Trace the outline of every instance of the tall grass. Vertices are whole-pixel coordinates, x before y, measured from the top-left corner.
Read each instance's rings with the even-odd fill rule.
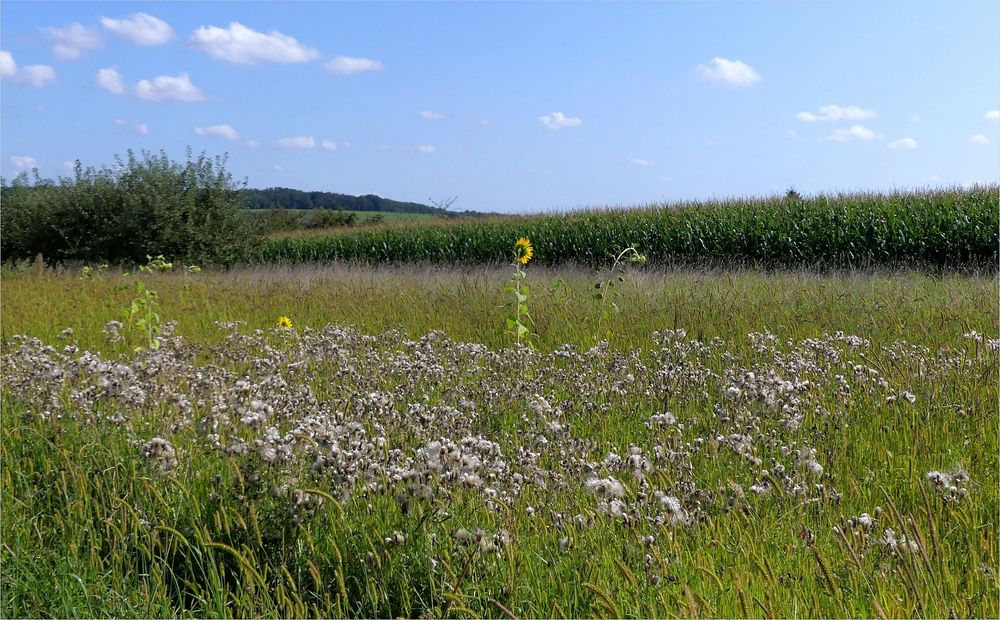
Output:
[[[655,264],[751,266],[865,267],[885,265],[937,268],[978,268],[997,264],[1000,221],[998,185],[962,189],[884,194],[842,194],[790,200],[779,198],[719,201],[624,210],[593,210],[565,214],[371,230],[317,237],[271,239],[261,247],[257,261],[302,263],[333,260],[358,260],[376,263],[425,262],[463,264],[504,263],[514,239],[526,235],[535,245],[537,263],[603,265],[622,248],[634,244]]]

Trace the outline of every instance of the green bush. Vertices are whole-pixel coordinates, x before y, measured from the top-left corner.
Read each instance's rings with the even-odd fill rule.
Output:
[[[51,262],[71,260],[126,262],[140,263],[150,254],[200,263],[230,264],[246,256],[260,239],[259,228],[241,211],[238,194],[240,187],[225,168],[226,157],[192,156],[189,149],[184,162],[171,161],[165,153],[154,154],[144,151],[138,156],[128,150],[126,160],[116,156],[114,166],[84,168],[78,160],[73,176],[53,181],[22,173],[9,185],[3,182],[0,221],[3,231],[0,252],[5,260],[33,257],[40,252]]]

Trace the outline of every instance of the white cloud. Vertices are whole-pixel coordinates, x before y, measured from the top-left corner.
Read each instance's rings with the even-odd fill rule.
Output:
[[[272,168],[276,171],[281,172],[285,170],[284,166],[280,164],[274,164]]]
[[[912,114],[908,120],[912,123],[919,123],[921,119],[921,117],[920,116],[916,114]]]
[[[186,102],[192,102],[204,100],[204,96],[198,87],[193,84],[185,72],[175,77],[167,76],[158,76],[151,81],[142,79],[135,87],[135,94],[142,99],[152,101],[161,101],[172,100]]]
[[[6,51],[0,51],[0,78],[4,78],[9,79],[17,83],[25,83],[37,88],[42,87],[55,80],[55,71],[51,66],[45,65],[30,65],[20,68],[16,64],[11,53]]]
[[[785,134],[788,139],[794,140],[797,138],[797,134],[798,133],[793,130],[788,130]]]
[[[985,135],[979,134],[974,134],[969,137],[967,142],[971,144],[982,145],[988,144],[988,140]]]
[[[322,148],[329,151],[334,151],[338,149],[338,144],[334,141],[325,138],[322,142]]]
[[[703,78],[736,86],[749,86],[759,81],[761,77],[758,72],[749,65],[739,60],[732,61],[721,57],[715,57],[710,62],[711,66],[697,65],[697,71]]]
[[[75,161],[63,161],[63,168],[66,173],[71,173],[71,174],[75,172]]]
[[[77,22],[75,22],[67,26],[60,28],[43,28],[44,32],[57,42],[51,48],[56,58],[60,60],[76,60],[86,51],[99,47],[103,44],[97,29],[88,28]]]
[[[10,52],[0,50],[0,77],[14,77],[17,73],[17,66]]]
[[[128,18],[119,20],[103,17],[100,20],[105,29],[134,44],[147,46],[163,44],[174,37],[174,32],[167,22],[145,13],[140,12],[131,14]]]
[[[578,117],[566,117],[562,112],[556,111],[549,115],[538,117],[538,120],[549,129],[555,130],[568,127],[578,127],[582,125],[582,120]]]
[[[255,140],[249,139],[251,140],[246,140],[245,145],[251,148],[256,148],[259,146],[259,142]]]
[[[887,144],[887,148],[898,150],[912,150],[918,148],[918,142],[914,139],[908,137],[893,141]]]
[[[39,167],[37,160],[29,156],[11,156],[10,159],[11,163],[17,168],[23,170],[30,170]]]
[[[827,139],[838,142],[849,142],[855,140],[871,140],[876,138],[876,134],[871,130],[860,125],[854,125],[847,129],[841,128],[836,129]]]
[[[669,176],[664,175],[660,176],[660,179],[664,181],[670,181],[671,179],[671,177]]]
[[[494,120],[484,119],[485,120],[480,120],[480,124],[484,126],[490,126],[495,125],[495,121]]]
[[[434,146],[430,145],[421,145],[415,148],[418,152],[427,154],[434,153],[436,150]]]
[[[989,120],[996,121],[1000,121],[1000,110],[990,110],[984,114],[984,119]]]
[[[142,135],[147,135],[149,132],[149,126],[145,123],[137,123],[133,126],[136,132]]]
[[[342,56],[338,56],[323,65],[328,72],[343,75],[352,75],[358,73],[369,71],[380,71],[385,67],[381,62],[372,59]]]
[[[17,79],[30,85],[36,88],[42,87],[55,80],[55,71],[51,66],[43,65],[30,65],[24,67],[18,71]]]
[[[204,127],[195,127],[194,131],[198,135],[202,136],[223,138],[228,140],[235,141],[240,139],[239,133],[231,126],[227,124],[222,124]]]
[[[311,149],[315,147],[316,142],[313,136],[300,136],[296,137],[290,137],[279,139],[276,144],[281,148],[286,149]]]
[[[868,109],[864,109],[854,105],[843,107],[836,105],[826,105],[819,108],[819,114],[815,114],[810,112],[801,112],[796,115],[798,119],[806,122],[852,120],[862,120],[874,117],[875,111]]]
[[[426,120],[439,120],[443,118],[443,114],[435,111],[424,110],[419,113],[421,117]]]
[[[99,69],[95,79],[97,86],[117,95],[124,93],[125,89],[121,75],[116,67]]]
[[[644,159],[634,158],[629,158],[628,161],[631,165],[639,167],[647,167],[650,165],[650,161]]]
[[[118,118],[120,119],[115,119],[115,124],[119,126],[124,126],[128,124],[128,121],[124,119]]]
[[[308,62],[319,57],[319,52],[302,44],[292,37],[277,31],[272,31],[267,34],[253,30],[237,22],[231,22],[228,29],[211,26],[202,26],[195,30],[190,39],[191,46],[207,53],[214,58],[240,64],[254,64],[259,62],[292,63]]]

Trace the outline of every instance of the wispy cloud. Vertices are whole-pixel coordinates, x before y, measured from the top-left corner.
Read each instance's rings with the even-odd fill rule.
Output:
[[[421,153],[428,154],[434,153],[436,150],[434,146],[430,145],[421,145],[416,147],[416,150]]]
[[[207,53],[214,58],[238,64],[254,64],[262,62],[283,63],[298,63],[307,62],[319,57],[319,51],[304,45],[292,37],[275,30],[265,34],[247,27],[238,22],[231,22],[227,29],[214,26],[202,26],[195,30],[188,43],[194,48]]]
[[[96,29],[88,28],[77,22],[59,28],[51,27],[42,29],[44,33],[55,41],[51,49],[55,57],[59,60],[77,60],[84,52],[101,47],[102,41],[99,33]]]
[[[808,112],[800,112],[795,116],[800,120],[808,122],[825,122],[847,120],[862,120],[874,117],[876,113],[870,109],[864,109],[858,106],[854,105],[843,107],[836,105],[827,105],[819,107],[818,114]]]
[[[280,148],[287,149],[311,149],[315,147],[316,143],[314,136],[299,136],[295,137],[288,137],[277,140],[277,144]]]
[[[421,117],[426,120],[440,120],[445,116],[441,113],[427,110],[424,110],[419,113]]]
[[[887,143],[887,147],[896,150],[912,150],[918,148],[918,143],[915,139],[907,137]]]
[[[231,126],[227,124],[221,124],[203,127],[195,127],[194,132],[201,136],[221,138],[232,141],[240,140],[240,134]]]
[[[547,115],[538,117],[539,122],[551,130],[556,130],[564,128],[570,128],[582,126],[582,119],[578,117],[567,117],[560,110]]]
[[[922,120],[921,119],[920,115],[914,114],[912,114],[908,120],[912,123],[918,123]]]
[[[1000,121],[1000,110],[989,110],[984,115],[984,119],[994,121]]]
[[[706,79],[735,86],[750,86],[761,80],[760,74],[751,66],[739,60],[730,60],[725,58],[717,57],[711,60],[708,65],[699,65],[695,68],[701,76]]]
[[[969,136],[968,141],[969,144],[980,145],[985,145],[989,143],[989,142],[985,135],[981,134],[974,134]]]
[[[39,168],[38,162],[35,158],[28,156],[11,156],[10,159],[11,163],[17,168],[21,170],[29,170]]]
[[[130,15],[124,19],[115,19],[104,17],[100,19],[102,26],[117,36],[134,44],[146,46],[159,45],[167,42],[175,36],[173,29],[163,20],[145,13],[139,12]]]
[[[631,165],[638,167],[646,167],[650,166],[651,162],[645,159],[635,158],[629,158],[628,161]]]
[[[151,80],[140,80],[135,87],[135,95],[141,99],[149,101],[169,101],[194,102],[203,100],[204,96],[199,88],[192,83],[187,73],[182,73],[177,76],[159,76]]]
[[[875,132],[861,125],[854,125],[847,129],[841,128],[836,129],[827,139],[838,142],[848,142],[856,140],[864,140],[862,141],[872,140],[876,138]]]
[[[380,61],[366,58],[351,57],[345,56],[338,56],[329,61],[324,63],[324,67],[328,72],[336,74],[349,76],[359,73],[373,71],[381,71],[385,67]]]

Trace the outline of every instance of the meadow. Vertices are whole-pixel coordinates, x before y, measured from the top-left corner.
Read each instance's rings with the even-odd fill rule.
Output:
[[[671,268],[651,261],[618,269],[544,265],[541,237],[519,283],[533,322],[524,347],[509,334],[511,267],[347,264],[269,265],[187,271],[180,265],[151,272],[9,269],[3,273],[0,360],[2,375],[0,614],[5,616],[622,617],[994,617],[998,616],[998,331],[996,270],[950,273],[891,270]]]

